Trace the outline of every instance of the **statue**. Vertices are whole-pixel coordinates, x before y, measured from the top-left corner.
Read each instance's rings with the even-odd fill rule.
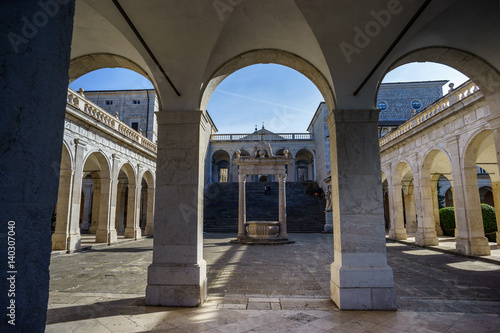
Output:
[[[261,141],[255,145],[252,153],[252,157],[255,158],[259,158],[274,157],[270,144],[264,141]]]
[[[326,205],[325,212],[331,212],[332,210],[331,193],[331,185],[329,185],[326,192],[325,197],[326,201]]]
[[[236,150],[235,155],[236,153],[236,159],[240,159],[241,157],[241,150],[237,149],[239,150]]]
[[[284,149],[283,152],[283,154],[284,158],[288,159],[289,157],[289,151],[288,149]]]

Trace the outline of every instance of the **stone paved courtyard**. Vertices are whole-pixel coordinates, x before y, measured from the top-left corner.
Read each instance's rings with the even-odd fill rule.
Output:
[[[150,331],[173,332],[327,332],[500,332],[500,291],[498,284],[500,277],[500,265],[393,242],[387,244],[389,266],[393,267],[398,303],[398,312],[339,311],[329,298],[329,266],[333,259],[333,236],[323,234],[290,234],[296,244],[279,246],[246,246],[229,244],[231,234],[205,234],[204,258],[207,262],[209,298],[202,308],[181,308],[147,307],[143,304],[147,277],[147,266],[151,263],[153,239],[148,239],[92,249],[86,252],[67,255],[54,255],[51,264],[51,280],[47,332],[146,332]]]

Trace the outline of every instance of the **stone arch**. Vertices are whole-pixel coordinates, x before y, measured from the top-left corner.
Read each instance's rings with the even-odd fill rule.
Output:
[[[491,97],[496,100],[499,98],[491,96],[497,96],[500,89],[500,73],[486,61],[480,57],[476,55],[463,50],[446,47],[427,47],[414,50],[403,55],[387,67],[382,73],[378,81],[376,91],[378,91],[383,77],[390,71],[402,65],[414,62],[421,62],[425,61],[443,64],[451,67],[461,72],[478,85],[481,91],[487,100]],[[375,104],[377,94],[375,94]]]
[[[75,162],[74,159],[73,154],[70,148],[69,149],[69,144],[64,140],[63,139],[62,155],[61,162],[60,167],[61,165],[61,169],[72,170],[74,169]]]
[[[494,139],[493,131],[488,129],[481,129],[472,135],[466,143],[463,155],[464,161],[464,168],[472,168],[478,166],[487,171],[490,177],[492,182],[496,182],[500,181],[499,169],[497,161],[496,150]]]
[[[106,53],[94,53],[77,57],[71,60],[68,73],[69,75],[69,84],[70,84],[82,76],[99,69],[108,68],[122,68],[131,70],[143,76],[151,82],[158,93],[158,86],[155,80],[139,65],[133,61],[125,57],[116,54]],[[161,97],[157,94],[159,106],[161,110]]]
[[[451,173],[451,159],[449,153],[444,149],[440,147],[431,147],[423,156],[422,163],[420,168],[421,172],[421,177],[428,174],[431,178],[435,178],[439,174],[441,174],[451,181],[452,180]]]
[[[227,150],[223,149],[218,149],[212,153],[211,162],[211,173],[212,177],[211,182],[230,182],[231,178],[231,155]]]
[[[123,180],[123,175],[125,175],[129,184],[136,185],[136,171],[132,165],[128,162],[125,162],[120,165],[119,169],[119,172],[118,177],[119,181],[121,176]]]
[[[155,180],[154,173],[148,169],[146,169],[141,176],[141,179],[143,179],[146,181],[148,188],[155,188]]]
[[[99,150],[90,150],[84,158],[83,164],[84,168],[84,175],[87,169],[87,173],[95,172],[100,174],[100,176],[109,178],[111,176],[110,165],[111,167],[111,162],[105,154]]]
[[[294,163],[294,170],[296,181],[315,180],[315,156],[314,152],[310,149],[306,148],[300,148],[295,154],[293,159]]]
[[[318,89],[322,95],[325,102],[329,110],[333,110],[336,105],[336,101],[334,91],[323,74],[314,66],[310,62],[295,54],[286,51],[274,49],[259,49],[242,53],[228,61],[216,70],[207,84],[203,89],[200,96],[200,109],[205,110],[208,104],[210,98],[217,87],[226,77],[239,70],[246,67],[257,64],[262,64],[273,63],[285,66],[293,69],[299,72],[308,78]]]

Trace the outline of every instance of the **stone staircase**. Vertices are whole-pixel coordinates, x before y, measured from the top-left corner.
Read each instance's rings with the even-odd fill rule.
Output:
[[[215,183],[210,185],[205,189],[204,222],[204,232],[220,232],[237,233],[238,217],[239,183]],[[324,212],[325,200],[306,193],[307,183],[293,182],[286,182],[287,208],[287,224],[288,232],[322,232],[325,222],[325,216]],[[260,182],[258,183],[246,183],[246,207],[247,221],[257,220],[278,221],[279,211],[279,203],[278,182],[272,182],[268,183]],[[271,185],[272,194],[264,195],[264,185]]]

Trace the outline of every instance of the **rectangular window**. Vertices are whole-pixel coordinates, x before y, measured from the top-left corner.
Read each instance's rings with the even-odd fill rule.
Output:
[[[137,131],[138,131],[139,127],[139,123],[137,122],[132,122],[131,125],[132,129],[133,129]]]
[[[133,104],[137,104],[136,105],[140,104],[140,100],[133,100]]]
[[[113,103],[114,102],[110,100],[106,100],[105,103],[105,105],[112,105]]]

